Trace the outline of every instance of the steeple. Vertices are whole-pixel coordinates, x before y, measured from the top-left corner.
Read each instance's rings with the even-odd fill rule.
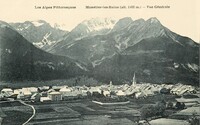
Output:
[[[135,72],[134,74],[132,84],[133,85],[137,84],[136,83]]]
[[[112,81],[110,81],[110,87],[112,87]]]

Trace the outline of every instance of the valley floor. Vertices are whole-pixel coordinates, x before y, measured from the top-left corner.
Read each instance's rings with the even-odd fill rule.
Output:
[[[68,101],[50,102],[40,103],[42,102],[26,102],[34,107],[36,111],[34,118],[28,122],[28,125],[85,125],[123,125],[137,125],[136,121],[140,118],[140,110],[142,106],[149,104],[155,104],[157,101],[157,97],[150,97],[152,98],[140,99],[132,99],[129,104],[121,105],[111,105],[105,106],[93,103],[91,99],[84,99]],[[0,102],[0,109],[1,125],[20,125],[28,120],[32,115],[32,109],[28,106],[22,104],[17,101],[12,102]],[[155,120],[150,121],[151,125],[162,125],[161,123],[163,122],[163,125],[169,125],[173,124],[177,125],[181,124],[188,125],[190,124],[185,120],[180,120],[179,117],[170,119],[166,118],[159,118]],[[196,105],[196,107],[191,109],[189,108],[185,110],[180,111],[176,111],[171,115],[185,114],[182,112],[191,112],[191,110],[198,109],[200,108],[200,105]],[[176,98],[172,96],[164,98],[172,100]],[[170,121],[169,124],[163,121]]]

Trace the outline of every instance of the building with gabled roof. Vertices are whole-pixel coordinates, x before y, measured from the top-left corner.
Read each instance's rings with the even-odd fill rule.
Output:
[[[64,87],[60,89],[59,92],[63,95],[68,93],[72,91],[71,89],[67,87]]]
[[[125,91],[121,90],[117,91],[116,95],[119,96],[126,96],[126,95]]]
[[[13,95],[13,90],[10,88],[5,88],[1,90],[1,94],[5,95],[4,96],[4,97],[8,97],[12,95]]]
[[[136,93],[135,94],[136,99],[137,98],[146,97],[145,93],[143,92],[138,92]]]
[[[48,97],[53,101],[61,101],[62,100],[62,96],[60,92],[55,91],[53,92],[48,93]]]

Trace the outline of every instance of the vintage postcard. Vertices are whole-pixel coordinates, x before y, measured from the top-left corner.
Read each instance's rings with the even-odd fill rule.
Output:
[[[198,6],[200,2],[197,0],[186,1],[180,0],[69,0],[0,0],[0,43],[0,125],[199,125],[200,119],[199,57],[200,33],[200,10]]]

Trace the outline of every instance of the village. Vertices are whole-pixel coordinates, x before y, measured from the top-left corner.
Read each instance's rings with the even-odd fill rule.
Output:
[[[146,83],[140,84],[136,84],[136,82],[133,82],[132,85],[125,84],[123,85],[113,85],[111,81],[110,84],[106,85],[94,86],[89,87],[85,86],[71,86],[73,87],[65,86],[53,86],[31,87],[27,87],[19,89],[5,88],[1,89],[0,100],[6,100],[10,101],[15,100],[22,100],[36,102],[56,101],[69,100],[77,99],[82,98],[94,97],[98,98],[103,97],[113,98],[122,97],[131,97],[136,99],[139,98],[144,98],[150,96],[152,96],[159,93],[166,94],[171,94],[175,95],[180,96],[188,94],[196,94],[197,92],[197,88],[196,90],[194,86],[188,85],[178,84],[174,85],[160,84],[162,85]]]
[[[199,88],[189,85],[185,85],[180,83],[176,84],[163,84],[141,83],[137,83],[134,76],[131,84],[115,85],[110,80],[110,83],[97,86],[69,86],[65,85],[61,86],[56,85],[54,86],[28,87],[24,87],[15,89],[7,87],[2,89],[0,95],[0,123],[5,124],[12,124],[8,121],[12,121],[9,116],[10,111],[12,115],[16,113],[16,115],[12,118],[17,119],[24,119],[24,123],[35,124],[53,124],[59,120],[59,124],[66,124],[67,121],[70,124],[88,124],[88,118],[91,121],[97,122],[97,124],[114,124],[118,122],[117,119],[127,124],[136,125],[140,124],[142,125],[146,125],[146,121],[150,121],[151,125],[161,125],[162,122],[169,122],[176,123],[176,125],[192,125],[194,124],[189,124],[188,119],[192,117],[195,112],[196,116],[200,117],[199,111],[200,103],[200,95]],[[148,112],[152,112],[150,116],[148,116]],[[78,119],[77,121],[73,121],[72,119]],[[23,118],[23,114],[27,114]],[[101,123],[102,119],[105,123]],[[144,118],[144,111],[146,113]]]

